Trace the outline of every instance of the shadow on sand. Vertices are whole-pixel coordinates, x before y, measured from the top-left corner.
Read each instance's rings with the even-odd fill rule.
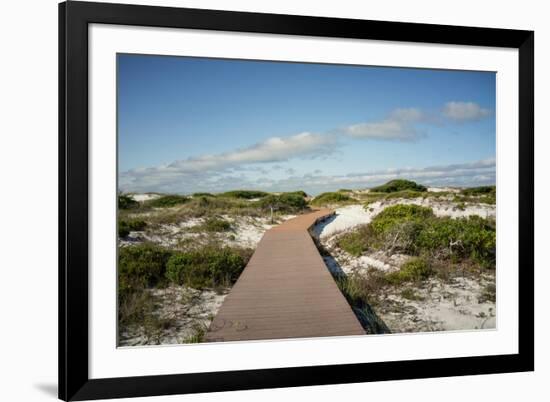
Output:
[[[332,275],[340,290],[347,300],[360,323],[368,334],[385,334],[392,333],[382,319],[378,316],[374,310],[364,299],[360,299],[351,295],[345,290],[345,286],[342,286],[348,278],[348,277],[340,265],[332,255],[320,242],[319,237],[325,227],[336,218],[336,214],[331,216],[318,223],[312,228],[311,233],[314,241],[329,271]]]

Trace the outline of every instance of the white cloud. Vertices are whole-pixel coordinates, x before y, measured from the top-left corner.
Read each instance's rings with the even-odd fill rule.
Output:
[[[269,175],[259,178],[255,178],[242,174],[237,174],[229,169],[225,171],[209,172],[210,171],[188,173],[183,175],[159,174],[141,176],[137,181],[125,186],[121,186],[122,191],[150,191],[191,193],[197,191],[219,192],[241,188],[247,188],[270,191],[288,191],[301,189],[310,194],[317,194],[324,191],[333,191],[341,187],[360,188],[369,188],[393,179],[402,178],[413,180],[425,185],[436,186],[467,186],[487,184],[494,184],[496,180],[496,163],[494,158],[465,163],[433,166],[421,168],[399,168],[353,173],[345,175],[334,175],[324,174],[319,170],[301,175],[291,175],[282,178]]]
[[[278,191],[289,189],[303,188],[307,191],[315,192],[320,189],[329,190],[337,186],[366,187],[395,178],[404,177],[430,184],[453,184],[494,181],[495,160],[481,161],[472,164],[450,165],[420,169],[396,169],[339,176],[324,176],[319,170],[299,177],[293,167],[281,166],[284,162],[298,158],[313,158],[324,157],[337,151],[339,135],[352,138],[397,141],[414,141],[426,135],[417,126],[440,124],[442,117],[457,123],[480,119],[492,113],[471,102],[447,102],[439,115],[416,108],[401,108],[393,110],[382,120],[355,124],[335,130],[328,134],[319,134],[306,132],[286,137],[273,137],[250,146],[222,153],[188,158],[160,166],[134,169],[121,173],[119,177],[120,188],[124,191],[152,191],[173,192],[216,191],[247,187]],[[284,180],[280,176],[284,173],[288,176]],[[275,170],[279,173],[273,176]]]
[[[133,169],[120,174],[120,182],[121,188],[134,188],[140,191],[149,187],[166,188],[172,184],[177,185],[182,182],[193,183],[199,176],[203,180],[214,173],[219,173],[230,170],[238,170],[244,166],[251,164],[279,162],[285,161],[298,157],[308,157],[312,158],[332,153],[334,149],[335,137],[331,135],[325,135],[305,132],[293,136],[285,137],[273,137],[251,146],[223,153],[184,159],[165,165],[154,167]]]
[[[263,163],[285,161],[297,156],[311,156],[313,157],[332,152],[331,146],[334,142],[333,136],[305,132],[289,137],[273,137],[252,146],[224,153],[213,155],[209,155],[177,161],[172,163],[168,167],[176,169],[181,172],[189,172],[207,170],[214,170],[231,166],[252,163]]]
[[[472,102],[460,102],[455,101],[446,103],[444,107],[442,112],[445,117],[452,120],[457,122],[474,121],[487,117],[491,114],[491,110],[482,107],[476,103]]]
[[[419,138],[422,134],[415,128],[414,123],[421,122],[424,118],[424,114],[420,109],[414,108],[400,108],[392,111],[387,118],[379,121],[362,123],[348,126],[341,130],[345,135],[356,138],[386,140],[409,141]]]

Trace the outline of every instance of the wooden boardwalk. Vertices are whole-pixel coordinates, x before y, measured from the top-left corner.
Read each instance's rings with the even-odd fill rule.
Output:
[[[334,211],[323,209],[291,219],[265,233],[255,252],[214,319],[205,337],[206,342],[291,338],[366,334],[361,325],[331,276],[308,231],[311,226],[319,220],[330,216]]]

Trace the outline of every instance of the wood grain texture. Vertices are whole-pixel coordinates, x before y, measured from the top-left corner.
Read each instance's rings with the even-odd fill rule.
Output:
[[[310,337],[366,334],[361,325],[331,276],[308,231],[314,223],[333,214],[330,209],[322,209],[289,220],[265,233],[250,261],[220,308],[205,337],[206,342]]]

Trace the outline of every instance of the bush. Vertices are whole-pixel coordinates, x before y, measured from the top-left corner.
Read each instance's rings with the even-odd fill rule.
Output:
[[[419,191],[411,190],[403,190],[395,192],[387,193],[384,198],[385,200],[402,198],[405,199],[411,199],[423,197],[427,195],[429,193]]]
[[[454,200],[456,202],[472,202],[488,204],[492,205],[496,204],[496,186],[482,186],[478,187],[475,187],[463,189],[459,194],[455,195]]]
[[[314,198],[311,202],[312,205],[319,205],[334,204],[349,201],[353,199],[346,194],[340,192],[327,192],[319,195]]]
[[[121,209],[128,209],[137,208],[140,204],[131,197],[126,195],[119,195],[118,198],[118,208]]]
[[[140,245],[124,247],[119,248],[118,265],[118,269],[119,293],[124,294],[138,288],[143,288],[156,285],[165,282],[166,264],[171,255],[170,251],[151,244],[142,244]]]
[[[267,193],[262,191],[248,190],[237,190],[233,191],[230,191],[222,193],[221,196],[223,196],[232,198],[251,199],[260,198],[270,195]]]
[[[400,204],[392,206],[386,208],[373,219],[370,224],[375,234],[381,234],[390,230],[394,227],[402,224],[406,222],[420,223],[434,216],[431,208],[424,207],[416,205],[407,205]]]
[[[199,289],[207,287],[227,286],[235,282],[246,265],[250,256],[250,252],[234,249],[227,247],[221,249],[212,247],[205,247],[205,248],[182,253],[175,254],[168,260],[166,271],[166,278],[172,282],[181,285],[185,285]]]
[[[193,228],[198,231],[215,232],[226,232],[231,230],[231,226],[230,222],[224,220],[216,217],[208,217],[204,223]]]
[[[494,220],[490,219],[485,219],[478,216],[471,216],[466,218],[453,219],[449,218],[441,218],[429,220],[425,223],[423,230],[418,234],[417,243],[419,248],[441,256],[457,259],[470,258],[486,267],[494,267],[496,255],[496,228]]]
[[[267,209],[271,207],[275,209],[280,212],[297,212],[306,208],[307,207],[307,203],[305,199],[301,194],[297,193],[283,193],[279,195],[269,195],[257,201],[255,205],[263,209]]]
[[[421,192],[427,191],[427,188],[425,186],[418,184],[413,181],[406,180],[400,179],[392,180],[380,186],[375,187],[371,188],[371,191],[376,192],[390,193],[395,192],[406,190],[411,190]]]
[[[484,195],[494,193],[496,192],[496,186],[481,186],[477,187],[473,187],[464,189],[460,192],[464,195],[470,195],[468,196],[475,195]]]
[[[389,253],[400,252],[415,256],[424,256],[431,259],[445,260],[450,259],[454,262],[469,260],[484,268],[494,268],[496,257],[496,227],[494,219],[473,216],[465,218],[436,217],[429,208],[413,205],[395,205],[385,209],[372,220],[370,224],[357,227],[352,231],[339,237],[337,241],[338,247],[355,256],[359,256],[369,249],[376,250],[383,250]]]
[[[364,225],[351,232],[347,233],[342,236],[338,238],[337,243],[338,247],[350,254],[357,257],[364,253],[368,247],[367,243],[369,238],[369,234],[368,233],[370,228],[368,225]]]
[[[215,197],[215,195],[211,194],[212,193],[202,192],[197,192],[192,194],[193,197]]]
[[[149,201],[148,200],[146,204],[151,207],[161,208],[168,207],[172,207],[178,205],[183,204],[189,201],[188,197],[177,195],[166,195]]]
[[[370,248],[379,249],[383,249],[391,253],[395,251],[416,254],[416,238],[422,227],[422,222],[427,219],[433,216],[433,211],[429,208],[413,205],[394,205],[386,208],[372,220],[370,224],[358,226],[354,230],[343,235],[337,240],[337,245],[350,254],[354,256],[358,256],[362,254]]]
[[[126,237],[132,231],[139,231],[143,230],[146,226],[146,222],[142,220],[135,219],[131,220],[120,220],[118,224],[118,234],[120,238]]]
[[[405,282],[416,281],[420,281],[424,280],[428,278],[432,275],[433,271],[426,259],[417,257],[409,260],[402,265],[399,271],[393,272],[386,275],[386,279],[393,284],[399,284]]]
[[[308,195],[305,191],[301,190],[296,190],[298,191],[287,192],[282,194],[294,195],[298,195],[303,198],[309,197],[308,196]]]

